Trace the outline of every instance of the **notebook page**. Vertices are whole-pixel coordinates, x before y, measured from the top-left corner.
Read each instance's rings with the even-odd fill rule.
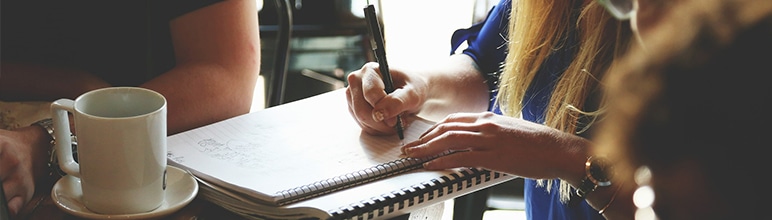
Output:
[[[397,136],[373,136],[363,133],[348,111],[344,90],[341,89],[294,102],[240,116],[199,128],[171,136],[168,140],[168,157],[170,164],[189,170],[201,178],[213,183],[260,199],[268,203],[277,204],[279,192],[345,174],[352,173],[400,158],[400,145],[416,139],[433,123],[423,120],[414,121],[405,131],[405,140],[399,140]],[[348,180],[342,179],[330,184],[337,184]]]

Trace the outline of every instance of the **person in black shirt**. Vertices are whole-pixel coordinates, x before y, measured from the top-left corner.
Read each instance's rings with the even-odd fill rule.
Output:
[[[148,0],[144,1],[48,1],[44,3],[25,1],[3,1],[0,15],[2,62],[0,66],[0,100],[7,102],[34,101],[53,101],[59,98],[74,98],[88,91],[100,88],[118,86],[140,86],[160,92],[168,100],[168,134],[172,134],[249,112],[260,64],[260,41],[256,2],[248,0]],[[43,183],[50,174],[46,167],[51,137],[45,130],[33,124],[10,130],[0,130],[0,178],[4,185],[10,212],[14,215],[33,197],[35,186]]]

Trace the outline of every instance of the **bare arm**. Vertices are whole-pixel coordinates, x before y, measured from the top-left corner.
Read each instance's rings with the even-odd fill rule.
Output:
[[[447,63],[440,65],[439,69],[432,71],[427,71],[423,73],[427,78],[430,78],[428,87],[429,95],[420,113],[429,117],[442,117],[434,119],[436,121],[440,120],[445,116],[451,113],[460,112],[479,112],[487,110],[489,103],[489,96],[490,92],[484,79],[479,70],[475,67],[474,60],[467,55],[459,54],[450,56]]]
[[[171,21],[171,31],[177,65],[169,71],[141,85],[160,92],[167,98],[169,105],[169,133],[172,134],[248,112],[250,107],[256,80],[259,73],[260,47],[256,2],[248,0],[226,0],[188,13]],[[11,101],[53,100],[64,97],[72,99],[85,92],[111,85],[89,73],[79,70],[37,66],[29,64],[2,62],[3,78],[0,82],[0,99]]]
[[[256,3],[250,0],[227,0],[192,12],[175,19],[171,23],[172,36],[177,64],[173,69],[150,81],[140,85],[160,92],[167,98],[168,106],[169,134],[175,133],[204,125],[248,112],[251,105],[252,95],[259,72],[260,56],[260,44]]]
[[[578,188],[585,177],[585,161],[595,145],[585,138],[540,124],[516,118],[490,113],[456,113],[447,117],[434,126],[418,140],[404,145],[402,151],[409,157],[423,157],[436,155],[449,150],[457,153],[437,158],[424,164],[424,168],[431,170],[439,170],[458,167],[480,167],[503,172],[526,178],[539,179],[561,179]],[[629,178],[615,177],[610,187],[600,187],[587,195],[587,202],[597,210],[602,210],[608,205],[603,216],[611,219],[630,219],[634,211],[631,197],[634,183]]]

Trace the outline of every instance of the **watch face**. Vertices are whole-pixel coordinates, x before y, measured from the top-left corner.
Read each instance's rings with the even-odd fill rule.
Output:
[[[607,186],[611,184],[610,179],[613,173],[611,161],[604,157],[591,157],[588,161],[586,165],[586,169],[588,176],[592,182],[599,186]]]

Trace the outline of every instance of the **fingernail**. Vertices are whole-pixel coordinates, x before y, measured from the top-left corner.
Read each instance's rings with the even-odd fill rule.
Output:
[[[433,161],[428,161],[424,163],[423,164],[423,168],[426,169],[430,169],[431,165],[432,167]]]
[[[372,115],[374,121],[375,120],[377,122],[383,121],[384,119],[384,113],[380,110],[376,111],[374,111]]]
[[[403,154],[404,154],[409,157],[412,157],[416,147],[409,147],[407,148],[403,148]]]

